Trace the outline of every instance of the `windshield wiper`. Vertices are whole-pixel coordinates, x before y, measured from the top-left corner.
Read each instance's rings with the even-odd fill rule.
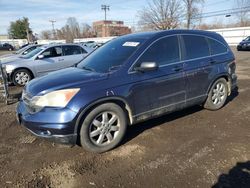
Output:
[[[114,65],[116,66],[112,66],[109,68],[109,72],[113,70],[116,70],[122,66],[123,65]]]
[[[82,69],[93,72],[97,72],[92,68],[88,68],[90,67],[83,66]]]

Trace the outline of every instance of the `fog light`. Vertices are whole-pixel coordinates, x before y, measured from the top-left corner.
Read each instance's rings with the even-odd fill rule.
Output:
[[[52,133],[48,130],[44,131],[42,131],[41,134],[43,136],[50,136],[51,134]]]

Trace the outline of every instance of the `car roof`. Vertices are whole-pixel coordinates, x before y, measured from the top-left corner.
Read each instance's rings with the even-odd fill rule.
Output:
[[[70,46],[74,45],[77,46],[81,46],[81,45],[73,43],[53,43],[51,44],[45,44],[41,47],[45,48],[57,46]]]
[[[214,32],[210,31],[200,30],[196,30],[178,29],[175,29],[171,30],[164,30],[158,31],[142,32],[130,34],[122,36],[122,37],[135,38],[146,38],[144,39],[158,38],[169,35],[180,34],[187,34],[202,35],[214,38],[221,40],[222,37],[218,34]]]

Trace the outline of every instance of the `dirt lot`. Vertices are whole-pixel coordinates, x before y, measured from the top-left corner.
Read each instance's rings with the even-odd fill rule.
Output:
[[[89,153],[77,146],[72,148],[51,143],[45,140],[34,137],[23,128],[18,125],[15,119],[15,104],[7,106],[3,103],[0,104],[0,187],[81,187],[85,188],[90,187],[199,187],[250,187],[250,87],[250,52],[237,52],[234,49],[237,61],[237,71],[239,79],[239,92],[234,92],[225,107],[215,112],[205,110],[197,106],[137,125],[130,127],[126,139],[121,146],[112,151],[102,154],[95,154]]]

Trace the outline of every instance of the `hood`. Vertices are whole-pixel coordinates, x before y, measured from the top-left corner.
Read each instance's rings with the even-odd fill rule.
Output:
[[[37,78],[29,82],[26,86],[26,90],[30,95],[34,96],[38,94],[44,94],[48,92],[66,88],[80,87],[83,84],[105,79],[107,78],[107,74],[92,72],[77,68],[72,67],[70,68],[69,68],[53,72],[45,76]]]
[[[16,60],[20,59],[19,56],[20,55],[13,54],[13,55],[5,57],[0,57],[1,62],[2,64],[6,64]]]
[[[0,58],[1,59],[9,57],[16,55],[18,54],[11,53],[13,54],[9,54],[1,55]]]

